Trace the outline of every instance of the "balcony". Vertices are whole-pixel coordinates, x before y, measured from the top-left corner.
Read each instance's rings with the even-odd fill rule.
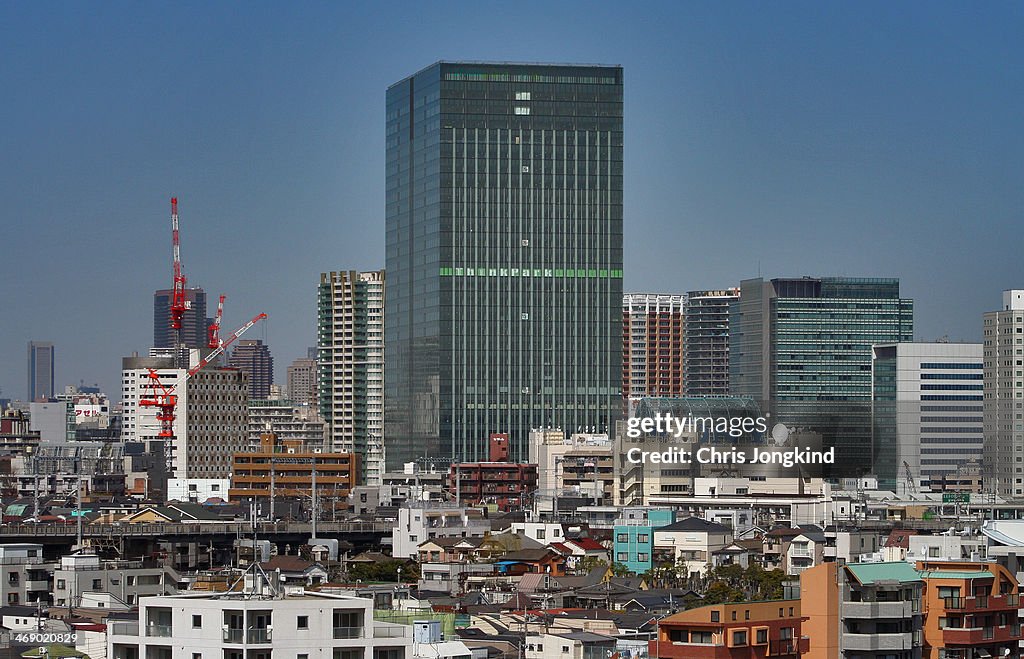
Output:
[[[223,640],[225,643],[240,644],[243,642],[244,630],[239,628],[228,628],[223,630]]]
[[[113,622],[108,624],[108,631],[111,636],[122,636],[139,637],[139,622]]]
[[[902,619],[914,615],[913,603],[909,601],[879,602],[844,602],[842,606],[844,617],[858,619]]]
[[[50,584],[48,580],[30,580],[25,581],[25,588],[27,592],[40,591],[44,591],[48,592],[50,589]]]
[[[356,639],[364,637],[364,628],[360,626],[354,627],[334,627],[333,632],[333,639]]]
[[[146,637],[154,637],[167,638],[172,637],[172,625],[151,624],[146,627]]]
[[[389,625],[387,626],[374,626],[373,631],[373,638],[408,638],[411,627],[404,625]]]
[[[249,644],[266,644],[271,642],[272,638],[271,630],[267,628],[255,628],[247,630],[246,637],[246,642]]]
[[[1020,637],[1020,625],[1007,625],[1009,626],[961,628],[944,628],[942,638],[946,645],[971,645],[976,644],[1018,641]]]
[[[867,633],[861,634],[843,633],[841,643],[843,648],[847,650],[872,651],[888,651],[913,649],[913,636],[911,632],[904,633]]]

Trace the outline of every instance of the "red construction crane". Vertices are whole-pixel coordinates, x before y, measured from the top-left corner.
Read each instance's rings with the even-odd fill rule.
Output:
[[[170,309],[170,318],[171,326],[175,331],[175,349],[178,349],[180,342],[180,332],[182,325],[182,318],[189,305],[186,299],[186,278],[182,271],[180,256],[179,223],[176,196],[171,201],[173,272],[173,288]]]
[[[173,424],[175,417],[175,410],[177,401],[176,388],[186,382],[196,373],[205,367],[245,332],[261,320],[267,318],[267,314],[261,313],[235,331],[226,341],[222,342],[211,352],[203,358],[193,367],[175,384],[168,388],[162,383],[156,370],[149,368],[150,388],[150,393],[148,397],[140,398],[139,404],[145,407],[155,407],[157,411],[156,417],[161,425],[160,438],[175,438]]]
[[[213,322],[208,328],[208,348],[215,349],[220,347],[220,341],[219,332],[221,325],[224,304],[226,297],[224,294],[220,295],[216,315]]]

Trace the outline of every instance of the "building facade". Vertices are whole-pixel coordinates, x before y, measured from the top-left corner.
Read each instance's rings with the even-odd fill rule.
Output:
[[[747,396],[762,402],[762,407],[787,426],[809,428],[821,434],[825,445],[836,446],[835,476],[871,473],[891,466],[880,464],[872,443],[871,403],[873,398],[872,345],[913,341],[913,300],[900,298],[899,279],[827,277],[789,279],[752,279],[741,282],[741,294],[730,315],[730,387],[732,395]]]
[[[297,358],[287,368],[287,396],[297,404],[307,406],[311,408],[318,408],[317,389],[317,362],[315,358]]]
[[[229,366],[246,372],[248,376],[249,390],[249,398],[253,400],[268,399],[273,381],[273,359],[268,346],[258,339],[250,340],[240,338],[232,350],[229,359]]]
[[[915,494],[921,489],[961,489],[961,482],[969,483],[974,481],[970,473],[979,467],[984,445],[982,382],[983,378],[982,345],[967,343],[891,343],[873,346],[874,443],[890,469],[877,474],[880,488],[906,494]]]
[[[273,656],[301,659],[411,659],[412,627],[373,621],[373,599],[304,591],[284,595],[283,586],[247,584],[247,590],[233,593],[200,593],[140,598],[138,622],[112,622],[108,628],[107,657],[111,659],[269,659]]]
[[[324,424],[316,410],[289,400],[256,400],[250,399],[248,403],[248,433],[250,446],[259,446],[260,436],[266,432],[272,432],[282,441],[297,441],[308,446],[324,447],[326,437]]]
[[[684,394],[688,397],[729,395],[729,320],[731,307],[739,299],[739,288],[730,289],[694,291],[688,293],[684,317],[683,356],[683,372]]]
[[[1024,289],[1003,291],[1003,304],[999,311],[985,313],[983,320],[983,396],[984,417],[986,489],[993,489],[999,496],[1019,498],[1024,495],[1024,465],[1020,464],[1024,456],[1024,375]]]
[[[212,319],[207,317],[207,301],[205,291],[201,288],[185,288],[186,309],[182,317],[180,338],[183,345],[188,348],[206,348],[208,343],[208,326],[212,323]],[[169,289],[154,292],[154,305],[153,348],[160,349],[169,349],[174,347],[175,333],[170,324],[170,307],[174,292]]]
[[[384,339],[385,271],[358,272],[342,271],[322,273],[318,290],[318,390],[320,413],[326,424],[329,442],[336,451],[357,453],[362,459],[364,484],[379,485],[384,469]]]
[[[634,293],[624,295],[622,303],[623,325],[622,388],[624,396],[631,400],[647,397],[679,397],[684,389],[683,367],[685,295],[667,295]]]
[[[425,455],[449,457],[456,461],[480,461],[486,454],[488,436],[495,432],[509,433],[512,461],[523,461],[529,430],[541,427],[608,429],[621,406],[622,199],[622,68],[616,67],[499,64],[439,62],[391,86],[387,91],[386,146],[386,242],[390,292],[387,310],[387,433],[389,470]]]
[[[55,370],[54,347],[53,343],[45,342],[30,341],[28,345],[28,361],[27,374],[28,380],[26,401],[31,402],[44,402],[53,398],[55,391]]]

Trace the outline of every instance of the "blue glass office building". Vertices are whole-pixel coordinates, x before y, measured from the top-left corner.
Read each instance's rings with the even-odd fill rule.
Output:
[[[500,431],[510,434],[511,459],[525,459],[528,430],[547,425],[568,430],[609,428],[621,404],[621,372],[623,79],[620,67],[459,63],[440,62],[392,86],[387,91],[386,236],[389,297],[386,311],[385,440],[389,470],[421,458],[485,459],[488,435]]]

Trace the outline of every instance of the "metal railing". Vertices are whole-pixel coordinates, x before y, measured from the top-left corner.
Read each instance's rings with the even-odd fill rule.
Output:
[[[333,639],[356,639],[364,637],[364,628],[361,626],[354,626],[352,627],[334,627],[333,632]]]

